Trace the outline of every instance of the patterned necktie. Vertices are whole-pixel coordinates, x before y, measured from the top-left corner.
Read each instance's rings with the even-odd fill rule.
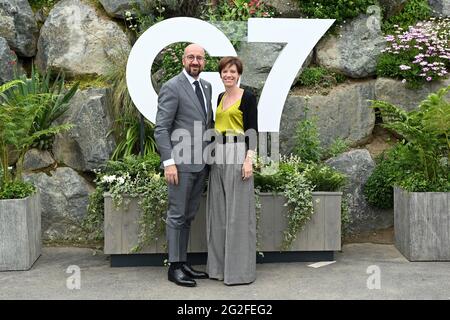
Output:
[[[194,81],[195,88],[195,92],[199,100],[201,106],[204,113],[206,119],[207,114],[206,113],[206,109],[204,100],[203,96],[199,83],[199,81]]]

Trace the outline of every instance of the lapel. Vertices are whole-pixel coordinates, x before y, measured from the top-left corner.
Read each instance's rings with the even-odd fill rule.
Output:
[[[198,112],[202,115],[202,117],[206,124],[206,119],[203,111],[199,101],[192,87],[192,86],[186,76],[181,72],[178,77],[179,81],[180,82],[182,87],[190,98],[196,107]]]

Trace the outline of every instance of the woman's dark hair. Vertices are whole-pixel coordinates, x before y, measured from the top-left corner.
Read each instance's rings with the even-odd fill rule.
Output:
[[[226,56],[228,57],[223,57],[219,62],[218,70],[220,74],[221,72],[225,67],[235,65],[237,69],[239,75],[242,75],[243,69],[243,65],[241,60],[237,57],[231,56]]]

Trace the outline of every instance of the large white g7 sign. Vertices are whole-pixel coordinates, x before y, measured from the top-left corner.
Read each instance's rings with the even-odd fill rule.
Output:
[[[278,19],[250,18],[248,22],[248,42],[255,42],[286,43],[286,45],[276,60],[266,81],[259,100],[258,109],[258,126],[260,132],[279,132],[280,120],[284,104],[290,88],[300,68],[313,48],[335,20],[331,19]],[[228,39],[219,29],[205,21],[193,18],[180,17],[168,19],[156,24],[150,28],[137,40],[130,53],[127,65],[126,75],[128,90],[133,101],[140,112],[151,122],[155,122],[157,107],[157,95],[152,85],[151,76],[151,69],[154,59],[161,50],[171,44],[178,42],[190,42],[200,44],[212,57],[231,56],[236,56],[236,51]],[[219,92],[223,91],[223,85],[217,72],[203,72],[200,76],[213,84],[213,105]]]

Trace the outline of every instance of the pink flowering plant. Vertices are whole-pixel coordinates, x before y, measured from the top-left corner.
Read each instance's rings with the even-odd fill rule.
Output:
[[[450,18],[430,18],[428,21],[420,22],[404,31],[403,27],[396,26],[395,34],[386,36],[387,46],[383,49],[378,61],[377,72],[379,76],[385,76],[400,79],[411,88],[417,88],[421,86],[425,83],[441,79],[447,78],[450,67],[450,47],[449,43],[450,27]]]

